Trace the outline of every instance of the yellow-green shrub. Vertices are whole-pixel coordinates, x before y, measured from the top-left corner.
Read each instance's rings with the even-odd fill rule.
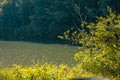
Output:
[[[71,30],[66,31],[63,35],[58,37],[62,39],[72,40],[74,42],[78,43],[82,45],[82,47],[80,47],[80,52],[76,53],[74,57],[76,61],[78,61],[82,69],[87,70],[85,71],[91,72],[95,74],[100,74],[104,76],[115,77],[120,79],[120,14],[117,15],[112,12],[111,8],[108,8],[109,12],[109,15],[105,17],[97,17],[97,22],[88,24],[84,23],[81,25],[82,29],[81,30],[79,29],[71,32]],[[73,35],[70,35],[71,34]]]
[[[2,80],[68,80],[72,78],[79,77],[93,77],[95,76],[91,74],[84,71],[85,70],[80,69],[80,67],[79,66],[73,67],[71,68],[66,65],[60,64],[62,65],[56,66],[58,65],[48,64],[40,65],[36,64],[36,65],[28,67],[16,66],[18,65],[13,66],[12,68],[2,69],[0,71],[0,78],[2,78]]]
[[[87,29],[89,29],[89,32],[87,32],[84,30],[83,29],[82,34],[80,33],[82,35],[79,41],[82,45],[84,50],[80,51],[81,52],[76,53],[74,58],[78,61],[80,61],[80,64],[82,68],[86,70],[95,74],[101,74],[103,75],[116,77],[120,78],[120,15],[115,15],[109,7],[109,15],[106,17],[98,17],[98,21],[96,23],[92,23],[88,24]]]

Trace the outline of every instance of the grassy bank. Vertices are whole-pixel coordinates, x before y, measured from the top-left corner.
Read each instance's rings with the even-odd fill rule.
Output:
[[[9,67],[13,65],[11,64],[25,65],[25,66],[29,65],[28,66],[32,64],[37,62],[42,63],[47,63],[62,64],[62,63],[70,65],[71,63],[73,66],[74,62],[73,56],[76,51],[77,53],[77,46],[70,46],[63,44],[55,44],[51,43],[53,44],[37,43],[24,42],[8,41],[0,41],[0,67]]]

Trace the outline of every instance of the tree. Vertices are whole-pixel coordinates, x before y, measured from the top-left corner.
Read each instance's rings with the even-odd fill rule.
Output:
[[[32,32],[28,30],[28,25],[32,24],[31,23],[31,19],[30,18],[33,14],[33,8],[32,4],[30,0],[16,0],[16,6],[18,10],[18,16],[20,20],[21,25],[19,26],[21,27],[17,27],[16,30],[15,34],[17,34],[15,36],[16,40],[31,40],[31,36],[36,35],[32,33],[30,33]]]
[[[16,0],[17,4],[18,12],[19,10],[18,16],[20,17],[22,26],[25,25],[23,26],[28,25],[31,23],[30,16],[32,16],[33,12],[32,9],[33,11],[33,7],[30,1],[31,0]]]
[[[119,12],[119,0],[2,0],[0,3],[0,12],[1,10],[0,19],[0,29],[1,36],[0,38],[2,38],[10,40],[30,40],[35,39],[33,40],[48,39],[57,39],[57,36],[62,34],[62,33],[68,29],[72,28],[77,29],[82,29],[82,28],[81,24],[85,22],[95,22],[96,15],[97,16],[106,16],[108,13],[106,8],[108,7],[106,6],[111,6],[114,10],[115,8],[117,15]],[[86,29],[87,31],[87,28]]]
[[[80,62],[80,66],[85,70],[86,70],[95,74],[100,74],[104,76],[111,76],[120,78],[120,72],[119,68],[120,64],[119,58],[120,60],[120,15],[118,15],[114,14],[110,8],[108,8],[109,10],[109,15],[106,17],[98,17],[98,19],[96,23],[94,23],[94,22],[87,25],[85,24],[82,25],[84,29],[75,31],[70,35],[71,30],[66,31],[63,36],[60,36],[60,38],[63,38],[69,40],[76,41],[77,43],[83,45],[80,47],[80,51],[77,53],[76,53],[74,57],[76,61]],[[86,31],[85,26],[86,26],[89,31]]]
[[[71,25],[72,24],[68,21],[72,20],[70,18],[70,16],[67,11],[68,11],[66,7],[67,2],[68,4],[67,0],[63,1],[57,0],[45,0],[47,1],[41,0],[36,0],[32,2],[34,6],[33,10],[35,11],[33,16],[31,16],[31,21],[32,21],[30,25],[34,30],[34,28],[38,28],[38,31],[37,32],[40,38],[55,39],[57,38],[57,34],[58,35],[65,31],[67,27],[67,30]]]
[[[20,27],[21,23],[19,17],[18,16],[18,12],[17,14],[18,10],[16,7],[15,0],[11,0],[10,2],[9,0],[7,4],[6,2],[6,4],[2,6],[2,14],[3,12],[2,19],[3,25],[2,25],[4,29],[4,34],[5,32],[4,36],[6,39],[10,39],[10,40],[14,39],[14,34],[15,36],[14,30],[15,32],[16,27]]]

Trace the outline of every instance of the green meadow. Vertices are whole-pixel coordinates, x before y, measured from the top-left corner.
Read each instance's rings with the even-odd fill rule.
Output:
[[[28,66],[35,63],[39,63],[42,64],[46,63],[63,64],[74,65],[74,63],[75,63],[73,58],[74,54],[74,53],[78,51],[78,47],[76,46],[71,46],[63,44],[52,44],[54,43],[50,44],[40,43],[24,42],[18,41],[20,42],[16,41],[0,41],[0,66],[1,68],[6,67],[10,67],[14,64]]]

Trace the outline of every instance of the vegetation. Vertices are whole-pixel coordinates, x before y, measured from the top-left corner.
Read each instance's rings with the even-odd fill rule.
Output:
[[[59,80],[68,80],[72,78],[79,77],[100,77],[98,76],[105,77],[115,80],[119,80],[120,78],[120,23],[120,5],[119,7],[120,1],[118,0],[2,0],[4,1],[0,1],[0,39],[3,40],[22,40],[37,41],[43,39],[57,39],[57,35],[59,35],[63,33],[64,32],[63,36],[59,36],[59,38],[65,39],[74,43],[79,44],[81,45],[80,50],[80,51],[75,54],[74,58],[78,63],[79,64],[71,68],[66,65],[61,64],[63,65],[58,66],[53,64],[49,64],[39,65],[38,64],[28,67],[24,67],[16,65],[15,65],[11,68],[1,69],[0,72],[0,77],[4,80]],[[112,7],[115,11],[116,12],[112,12],[111,8],[107,8],[107,7],[108,6]],[[96,16],[98,16],[96,21],[95,21]],[[109,12],[107,12],[107,9],[108,9]]]
[[[4,69],[0,70],[0,76],[2,79],[3,80],[69,80],[73,78],[80,77],[84,78],[89,77],[95,77],[95,76],[89,73],[88,73],[85,71],[81,69],[80,68],[79,66],[75,67],[73,67],[71,68],[66,65],[60,64],[62,65],[57,66],[52,64],[48,64],[40,65],[36,64],[30,67],[25,67],[25,68],[21,66],[14,65],[12,69]]]
[[[64,64],[68,64],[66,65],[71,66],[75,65],[75,62],[73,58],[75,52],[79,51],[78,50],[77,46],[73,46],[61,44],[53,44],[47,43],[49,44],[43,43],[45,44],[41,43],[33,43],[29,42],[13,41],[0,41],[0,68],[8,67],[12,67],[13,64],[25,66],[27,66],[31,65],[35,62],[40,62],[38,63],[43,64],[47,62],[48,63],[59,64],[57,65]]]
[[[118,0],[1,0],[0,3],[0,39],[3,40],[21,40],[34,41],[38,41],[42,39],[57,39],[57,36],[60,35],[68,29],[73,28],[81,28],[80,23],[81,25],[82,20],[86,20],[87,22],[91,22],[95,21],[95,17],[98,16],[104,16],[108,14],[107,11],[107,6],[109,6],[113,8],[116,12],[117,14],[120,13],[120,5],[119,7],[120,1]]]
[[[119,68],[120,64],[119,60],[120,58],[120,36],[120,15],[117,15],[112,12],[111,8],[107,8],[109,9],[109,15],[106,17],[99,17],[96,23],[91,23],[86,26],[86,23],[81,25],[84,28],[78,32],[80,30],[73,32],[71,38],[69,34],[70,32],[70,30],[66,31],[62,37],[60,35],[60,38],[64,38],[70,40],[75,40],[76,38],[76,42],[81,44],[82,46],[82,51],[76,53],[74,57],[76,61],[80,62],[79,64],[71,68],[66,65],[63,65],[57,66],[53,64],[49,64],[39,65],[37,64],[30,67],[25,67],[14,65],[14,67],[5,69],[2,69],[0,72],[0,77],[4,80],[45,80],[68,80],[72,78],[81,77],[85,78],[86,77],[98,77],[103,76],[101,77],[106,77],[113,80],[119,80],[120,78],[120,72]]]
[[[70,34],[70,30],[66,31],[64,34],[64,36],[60,36],[60,38],[69,40],[73,40],[73,41],[82,45],[80,52],[76,53],[74,57],[76,61],[79,61],[80,63],[81,68],[89,72],[92,72],[94,74],[101,74],[105,76],[110,76],[120,78],[120,59],[120,15],[117,15],[112,12],[111,8],[108,8],[109,12],[109,15],[106,17],[98,17],[98,19],[96,23],[91,23],[86,26],[86,23],[84,23],[82,24],[83,28],[82,30],[78,30],[71,33],[72,35],[71,37]]]

